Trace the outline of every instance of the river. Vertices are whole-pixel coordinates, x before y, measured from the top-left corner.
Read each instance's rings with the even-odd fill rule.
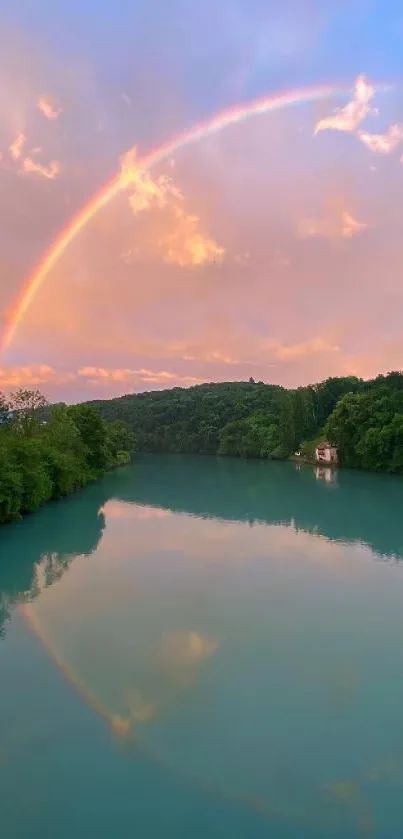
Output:
[[[0,788],[2,837],[6,839],[158,837],[226,839],[300,839],[372,836],[402,839],[403,823],[403,478],[300,468],[292,464],[195,457],[145,455],[68,500],[49,505],[36,514],[0,530]]]

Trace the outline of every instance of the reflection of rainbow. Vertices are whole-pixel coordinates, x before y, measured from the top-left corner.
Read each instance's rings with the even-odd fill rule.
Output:
[[[333,87],[315,87],[291,91],[252,101],[223,112],[198,125],[157,149],[138,161],[138,168],[144,170],[167,159],[174,153],[188,144],[194,143],[229,126],[243,121],[248,118],[293,105],[305,103],[344,93]],[[32,275],[28,277],[11,315],[1,345],[2,351],[9,346],[17,329],[45,278],[68,246],[89,221],[119,193],[130,184],[119,173],[110,181],[80,210],[60,233],[43,257]]]
[[[210,796],[229,805],[245,808],[272,822],[272,818],[304,826],[304,821],[290,813],[274,806],[262,798],[248,795],[228,788],[221,784],[217,785],[209,778],[180,766],[161,751],[150,745],[138,731],[133,731],[129,720],[117,714],[111,713],[95,695],[93,691],[86,686],[56,648],[50,637],[49,632],[39,619],[33,602],[18,605],[18,610],[25,620],[31,632],[37,637],[46,653],[70,685],[76,690],[78,694],[95,712],[111,726],[112,733],[130,748],[134,748],[137,756],[141,755],[158,766],[164,771],[175,774],[180,780],[190,785],[202,794]],[[305,826],[313,829],[318,826],[310,820]]]
[[[26,621],[32,633],[37,636],[50,659],[54,662],[65,678],[69,683],[73,685],[81,697],[102,717],[112,723],[113,717],[96,698],[92,692],[85,687],[70,667],[56,650],[49,637],[42,626],[36,613],[32,603],[29,602],[24,604],[20,604],[18,608],[20,613]]]

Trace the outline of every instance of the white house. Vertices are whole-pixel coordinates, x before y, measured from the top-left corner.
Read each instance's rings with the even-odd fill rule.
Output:
[[[316,446],[315,453],[315,458],[317,462],[322,463],[333,464],[337,464],[338,461],[337,448],[326,441],[323,441]]]

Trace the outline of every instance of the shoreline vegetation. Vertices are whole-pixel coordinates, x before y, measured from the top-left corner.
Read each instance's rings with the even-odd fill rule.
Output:
[[[66,496],[94,481],[115,467],[129,462],[134,452],[200,454],[276,460],[291,460],[303,464],[315,464],[315,447],[318,440],[328,439],[338,449],[338,464],[342,467],[403,474],[403,372],[392,372],[367,381],[356,377],[329,378],[317,384],[291,389],[250,380],[246,382],[208,383],[191,387],[131,394],[112,399],[87,402],[69,407],[64,404],[49,405],[38,391],[18,391],[6,399],[0,392],[0,524],[21,518],[25,514],[36,510],[48,501]]]
[[[353,376],[329,378],[317,384],[291,389],[255,381],[251,378],[248,382],[208,383],[185,389],[181,388],[127,395],[117,398],[87,403],[96,409],[104,419],[125,421],[136,434],[136,449],[141,452],[204,454],[282,460],[296,459],[300,463],[315,463],[315,445],[324,438],[337,447],[339,466],[344,467],[403,474],[403,372],[392,372],[367,381]]]
[[[129,462],[135,446],[134,433],[121,421],[111,422],[104,420],[96,409],[85,404],[70,407],[64,406],[48,406],[44,397],[37,391],[19,390],[7,399],[0,393],[0,524],[5,524],[37,510],[48,501],[62,498],[91,483],[115,467]]]

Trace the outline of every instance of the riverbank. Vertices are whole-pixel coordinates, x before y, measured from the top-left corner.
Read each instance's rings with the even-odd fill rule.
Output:
[[[317,441],[328,440],[337,448],[340,463],[343,467],[403,474],[403,373],[392,373],[366,381],[354,377],[330,378],[317,384],[290,390],[274,385],[251,381],[247,382],[208,383],[185,389],[181,388],[136,394],[89,403],[106,419],[123,420],[135,431],[139,450],[152,453],[213,454],[246,458],[277,459],[286,460],[299,450],[310,461]]]
[[[37,510],[49,501],[68,496],[99,478],[115,467],[129,462],[134,448],[134,435],[122,422],[106,422],[93,407],[83,405],[69,408],[59,407],[52,410],[46,422],[39,420],[35,412],[28,408],[23,408],[7,422],[0,427],[0,524],[5,524]]]

